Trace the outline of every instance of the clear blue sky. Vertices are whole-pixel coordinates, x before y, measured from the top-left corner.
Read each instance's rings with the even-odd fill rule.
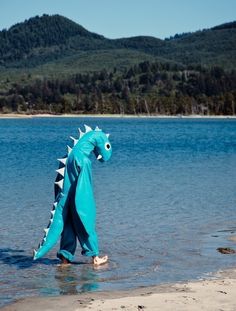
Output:
[[[193,31],[218,25],[227,22],[236,20],[236,0],[0,0],[0,30],[7,28],[16,23],[37,15],[48,14],[60,14],[67,17],[80,24],[89,30],[105,36],[109,38],[115,38],[128,37],[138,35],[148,35],[163,38],[179,33]]]

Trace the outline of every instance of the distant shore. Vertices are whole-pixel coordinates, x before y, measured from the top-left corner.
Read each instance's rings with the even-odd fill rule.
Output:
[[[151,287],[142,288],[126,291],[85,293],[69,296],[26,298],[2,308],[1,311],[39,311],[43,310],[52,311],[77,311],[81,310],[88,311],[104,311],[117,310],[135,311],[158,310],[169,311],[173,310],[178,311],[194,311],[203,310],[207,311],[224,310],[236,310],[236,268],[219,272],[215,275],[203,280],[171,284],[167,284]]]
[[[159,119],[166,118],[177,118],[192,119],[197,118],[202,119],[200,118],[207,119],[236,119],[236,114],[235,116],[231,115],[214,115],[216,116],[210,115],[157,115],[144,115],[146,114],[138,115],[116,114],[63,114],[59,115],[47,114],[25,114],[10,113],[6,114],[0,114],[0,119],[11,119],[32,118],[65,118],[65,117],[69,118],[73,118],[77,117],[82,118],[161,118]]]

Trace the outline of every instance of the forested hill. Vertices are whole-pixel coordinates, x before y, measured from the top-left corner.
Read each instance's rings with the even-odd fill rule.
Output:
[[[105,40],[103,37],[88,31],[83,27],[68,19],[59,15],[50,16],[45,14],[41,17],[36,16],[22,23],[19,23],[13,26],[8,30],[2,30],[0,33],[0,56],[2,64],[6,64],[13,63],[20,60],[38,58],[42,62],[46,60],[43,56],[54,58],[59,56],[63,57],[63,54],[77,50],[95,49],[99,47],[96,43],[100,43]]]
[[[178,34],[165,40],[146,36],[141,36],[111,40],[103,36],[89,31],[72,21],[59,15],[44,15],[40,17],[37,16],[0,32],[0,113],[8,113],[12,112],[33,114],[38,113],[96,113],[143,114],[154,115],[158,114],[177,115],[201,114],[208,115],[236,115],[236,22],[228,23],[204,30],[191,33]]]
[[[168,39],[162,40],[157,38],[144,36],[111,40],[104,37],[98,34],[92,33],[76,23],[60,15],[44,15],[38,18],[38,16],[17,24],[6,30],[0,31],[0,67],[5,70],[11,68],[31,68],[39,65],[41,66],[46,64],[51,68],[53,63],[57,62],[57,65],[64,67],[65,65],[74,69],[76,63],[77,72],[86,70],[86,65],[81,65],[87,63],[89,72],[104,68],[108,69],[111,65],[118,68],[125,63],[126,66],[132,65],[141,61],[148,60],[168,61],[186,65],[193,65],[200,64],[204,66],[209,66],[216,65],[221,66],[225,69],[234,69],[236,66],[236,22],[229,23],[217,26],[210,29],[177,35]]]

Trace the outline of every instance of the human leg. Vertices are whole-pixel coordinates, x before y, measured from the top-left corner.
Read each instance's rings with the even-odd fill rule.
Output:
[[[58,253],[57,252],[57,257],[62,260],[62,263],[68,263],[72,261],[73,259],[76,248],[77,243],[76,238],[76,232],[74,231],[74,227],[73,225],[71,211],[69,210],[66,216],[66,218],[64,222],[64,228],[61,237],[60,245],[60,249]]]
[[[99,257],[99,252],[97,235],[95,229],[92,233],[88,234],[85,229],[81,220],[74,208],[72,212],[73,215],[72,220],[73,218],[74,231],[75,231],[81,246],[82,250],[82,255],[88,256],[93,258],[93,264],[97,266],[106,263],[108,260],[108,256]]]
[[[85,229],[83,224],[77,212],[74,207],[74,209],[72,209],[72,219],[74,230],[81,246],[82,250],[82,255],[89,256],[97,256],[99,253],[97,235],[95,229],[93,233],[88,234]]]

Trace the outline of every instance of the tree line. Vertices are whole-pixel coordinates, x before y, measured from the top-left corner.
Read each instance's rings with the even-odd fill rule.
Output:
[[[236,70],[226,71],[220,67],[205,68],[201,66],[184,66],[172,63],[149,62],[145,61],[131,67],[119,73],[115,68],[110,72],[106,70],[90,73],[79,73],[63,79],[53,79],[45,78],[32,80],[22,83],[15,83],[6,91],[0,91],[0,112],[5,113],[14,112],[31,114],[42,113],[61,114],[65,113],[86,114],[116,114],[181,115],[199,114],[204,115],[235,115],[236,91]]]

